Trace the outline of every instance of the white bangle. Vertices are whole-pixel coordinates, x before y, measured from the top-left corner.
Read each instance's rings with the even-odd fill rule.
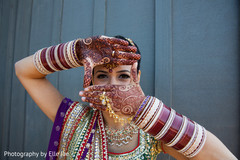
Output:
[[[161,130],[155,137],[155,139],[160,140],[167,132],[171,126],[176,114],[176,111],[175,110],[171,108],[171,111],[167,121],[164,126]]]

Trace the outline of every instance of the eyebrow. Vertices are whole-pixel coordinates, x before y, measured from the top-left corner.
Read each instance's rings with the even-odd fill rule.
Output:
[[[117,71],[117,73],[127,72],[131,73],[130,72],[129,70],[120,70],[122,71]],[[107,71],[99,70],[95,73],[99,73],[98,72],[104,73],[109,73]]]
[[[131,73],[130,72],[129,70],[120,70],[122,71],[118,71],[117,73],[127,72]]]
[[[95,73],[101,72],[104,73],[109,73],[107,71],[99,70]]]

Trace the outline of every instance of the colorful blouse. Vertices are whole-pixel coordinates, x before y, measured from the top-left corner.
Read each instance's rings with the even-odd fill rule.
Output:
[[[156,159],[157,155],[161,152],[160,142],[153,139],[154,138],[140,130],[139,135],[139,141],[137,147],[131,151],[124,153],[112,153],[108,152],[107,145],[107,141],[103,119],[102,113],[98,110],[94,110],[89,107],[80,105],[78,102],[74,102],[67,98],[65,98],[60,105],[54,122],[53,126],[46,159],[53,159],[51,160],[60,159],[65,159],[70,160],[74,159],[89,160],[107,160],[107,159],[111,160],[130,159],[134,160],[147,159]]]

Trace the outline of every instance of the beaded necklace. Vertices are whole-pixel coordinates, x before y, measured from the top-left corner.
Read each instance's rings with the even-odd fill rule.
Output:
[[[106,134],[108,142],[109,145],[114,146],[112,145],[120,146],[128,144],[130,140],[131,141],[133,139],[133,135],[138,133],[138,127],[131,123],[130,124],[121,129],[115,129],[111,128],[107,125],[105,126]]]

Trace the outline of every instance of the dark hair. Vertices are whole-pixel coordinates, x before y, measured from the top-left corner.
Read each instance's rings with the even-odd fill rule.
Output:
[[[137,50],[136,54],[140,54],[141,55],[140,51],[136,43],[135,44],[133,40],[131,43],[128,39],[128,38],[125,37],[120,35],[118,35],[113,37],[121,39],[128,41],[129,42],[129,46],[133,46],[132,43],[133,41],[135,48],[136,46]],[[137,73],[139,73],[141,60],[142,59],[138,60]]]

